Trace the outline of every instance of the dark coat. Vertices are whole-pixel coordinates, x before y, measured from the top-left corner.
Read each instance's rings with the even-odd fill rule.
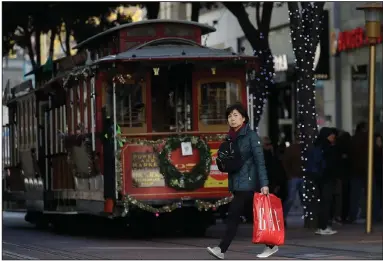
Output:
[[[250,127],[247,123],[246,126],[240,129],[237,137],[235,141],[238,145],[241,156],[245,162],[239,170],[231,173],[229,173],[229,191],[255,191],[259,187],[261,188],[269,184],[264,160],[263,149],[261,145],[259,135],[254,131]]]
[[[337,146],[330,144],[330,143],[327,138],[332,134],[337,134],[336,130],[333,128],[324,127],[321,130],[318,137],[319,137],[317,144],[317,145],[322,146],[321,147],[323,151],[323,157],[325,164],[325,166],[323,178],[329,180],[333,180],[339,177],[340,169],[340,161],[341,159],[339,151]]]
[[[363,178],[367,177],[368,157],[368,133],[366,132],[360,132],[355,134],[352,138],[351,143],[350,153],[351,173],[354,177],[359,177]]]
[[[383,149],[382,147],[378,148],[380,147],[375,146],[374,151],[374,174],[375,182],[382,184],[383,174]]]

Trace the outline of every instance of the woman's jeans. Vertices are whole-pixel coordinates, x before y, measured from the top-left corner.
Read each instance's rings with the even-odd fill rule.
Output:
[[[286,218],[291,208],[294,203],[296,196],[297,192],[299,196],[302,204],[303,198],[303,179],[301,178],[293,178],[288,181],[288,193],[286,201],[284,203],[283,208],[284,218]]]

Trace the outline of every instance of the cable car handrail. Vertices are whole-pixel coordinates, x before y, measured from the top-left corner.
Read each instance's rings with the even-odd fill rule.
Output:
[[[174,37],[165,37],[167,38],[162,38],[153,40],[140,45],[134,48],[136,50],[138,50],[148,46],[150,46],[154,44],[163,42],[165,44],[169,42],[175,42],[188,44],[191,46],[197,46],[203,48],[207,48],[191,40],[186,39],[182,38]]]

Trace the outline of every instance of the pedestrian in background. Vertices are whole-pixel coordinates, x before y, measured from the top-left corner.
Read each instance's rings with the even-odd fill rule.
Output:
[[[270,193],[272,193],[281,199],[282,203],[285,199],[286,195],[286,175],[282,164],[278,150],[275,150],[273,146],[269,137],[265,136],[262,140],[263,150],[265,162],[266,169],[268,174],[269,181],[269,185]]]
[[[361,199],[365,197],[361,194],[366,192],[367,173],[368,145],[368,141],[367,122],[361,122],[357,125],[355,133],[351,140],[350,157],[351,174],[350,183],[350,190],[349,207],[350,207],[348,223],[352,223],[356,221],[358,217],[359,208],[364,213],[364,204]]]
[[[286,173],[288,181],[287,182],[287,198],[283,205],[284,211],[284,217],[285,223],[288,214],[296,198],[297,193],[298,194],[302,205],[303,203],[303,175],[301,165],[302,164],[301,159],[301,147],[299,143],[299,137],[298,133],[295,133],[295,139],[294,143],[290,146],[286,148],[284,155],[282,160],[284,169]]]
[[[383,152],[382,139],[382,135],[378,134],[375,135],[374,158],[374,174],[373,185],[374,183],[373,190],[373,213],[374,221],[379,223],[382,219],[382,214],[383,216],[382,209],[382,200],[383,194],[382,196],[383,168]]]
[[[336,174],[338,171],[337,150],[336,152],[335,141],[337,133],[336,129],[325,127],[321,129],[312,149],[310,148],[307,166],[307,175],[312,180],[319,191],[320,199],[318,218],[318,227],[315,234],[322,235],[332,235],[338,232],[331,228],[331,211],[336,181]]]
[[[340,131],[337,140],[336,145],[338,149],[340,156],[339,163],[340,161],[339,171],[339,175],[341,182],[341,204],[340,202],[341,208],[341,215],[340,215],[342,223],[346,222],[348,218],[350,202],[349,203],[350,195],[350,179],[351,173],[350,175],[351,170],[350,165],[350,149],[351,137],[350,132]]]
[[[257,133],[251,129],[248,123],[249,119],[247,112],[242,104],[235,104],[228,107],[226,111],[226,116],[230,127],[229,136],[233,143],[234,149],[237,145],[241,157],[244,161],[243,165],[236,171],[229,173],[229,189],[234,195],[229,207],[229,211],[226,223],[226,228],[225,233],[220,243],[217,247],[207,247],[208,253],[218,259],[224,259],[224,256],[236,234],[240,221],[240,217],[244,210],[245,204],[249,197],[253,198],[257,185],[257,181],[259,181],[262,194],[269,194],[269,183],[265,165],[263,151],[259,137]],[[260,258],[266,258],[278,251],[278,246],[266,246],[263,252],[256,256]]]

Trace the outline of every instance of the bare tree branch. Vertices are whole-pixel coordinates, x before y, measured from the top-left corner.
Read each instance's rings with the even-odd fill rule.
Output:
[[[271,20],[273,7],[274,6],[274,2],[263,2],[262,17],[261,24],[258,23],[258,29],[264,33],[264,34],[268,34],[269,33]]]
[[[191,20],[197,22],[198,22],[199,18],[199,13],[201,6],[201,2],[192,2],[192,9]]]
[[[294,51],[296,58],[296,65],[297,67],[301,67],[301,63],[304,58],[304,52],[303,48],[304,44],[303,40],[301,36],[303,34],[301,18],[299,10],[298,2],[288,2],[288,7],[290,22],[291,39],[292,41]]]
[[[236,16],[239,23],[245,35],[245,36],[251,45],[253,49],[258,49],[259,47],[259,32],[250,21],[249,16],[243,4],[235,2],[222,2],[229,11],[235,16]]]
[[[259,26],[261,26],[261,22],[260,11],[260,2],[256,2],[255,4],[256,20],[256,22],[259,30]]]

